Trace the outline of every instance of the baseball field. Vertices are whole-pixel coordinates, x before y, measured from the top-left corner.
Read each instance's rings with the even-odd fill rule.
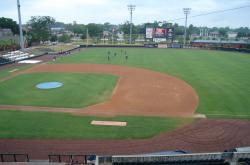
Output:
[[[15,151],[14,143],[19,146],[18,151],[26,151],[21,147],[34,146],[37,150],[42,143],[43,146],[58,145],[65,146],[64,150],[79,151],[85,147],[84,153],[92,152],[99,153],[136,153],[178,149],[183,149],[195,151],[218,151],[243,145],[250,145],[250,140],[243,138],[250,134],[249,128],[250,124],[250,55],[242,53],[206,50],[182,49],[107,48],[87,48],[67,56],[60,56],[56,60],[45,63],[5,69],[0,70],[0,150]],[[126,127],[106,126],[95,126],[90,124],[91,120],[121,121],[129,123]],[[64,85],[59,88],[46,90],[38,89],[36,85],[43,82],[55,82],[60,82]],[[50,151],[45,149],[40,155],[45,155]],[[61,151],[55,146],[53,152]],[[15,72],[9,73],[15,68]]]

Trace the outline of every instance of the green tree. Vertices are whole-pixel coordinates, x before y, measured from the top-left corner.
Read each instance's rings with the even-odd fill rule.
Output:
[[[89,36],[94,37],[98,37],[102,36],[103,30],[103,26],[104,25],[91,23],[87,25]]]
[[[140,24],[142,25],[137,25],[136,27],[138,35],[139,34],[145,34],[146,32],[145,24]]]
[[[244,37],[250,37],[250,29],[247,27],[241,27],[234,30],[234,31],[238,33],[237,37],[239,38]]]
[[[219,35],[222,37],[226,37],[227,35],[227,30],[224,28],[219,28]]]
[[[66,42],[64,43],[70,42],[71,37],[69,35],[65,34],[61,35],[63,36],[58,37],[58,41],[61,42]]]
[[[83,25],[73,25],[72,27],[72,31],[74,34],[78,34],[77,35],[86,33],[86,27]]]
[[[50,41],[54,42],[58,40],[58,39],[57,35],[52,35]]]
[[[105,22],[103,25],[103,30],[108,31],[112,30],[113,26],[113,24],[112,26],[109,22]]]
[[[86,33],[85,33],[81,35],[81,39],[86,39],[87,38]]]
[[[128,43],[130,36],[130,23],[131,22],[127,21],[125,23],[120,26],[120,30],[124,32],[125,36],[125,38],[127,41]],[[140,30],[145,31],[145,29],[143,30],[139,28],[141,27],[137,26],[134,26],[136,25],[132,24],[132,38],[133,42],[137,37],[138,39],[138,35]]]
[[[30,20],[28,21],[28,25],[30,28],[30,33],[32,42],[46,41],[50,39],[51,35],[50,27],[55,23],[55,19],[49,16],[32,16]]]
[[[121,25],[121,29],[125,34],[129,35],[130,33],[130,23],[131,22],[127,21],[125,23]],[[135,34],[136,34],[138,30],[136,29],[138,29],[133,23],[132,25],[132,33]]]
[[[184,26],[179,26],[177,23],[173,25],[174,31],[174,36],[181,35],[183,36],[184,34],[184,28],[185,30]]]
[[[11,29],[14,34],[18,34],[19,32],[19,28],[15,20],[14,22],[13,20],[9,18],[1,17],[0,20],[0,28],[6,28]]]

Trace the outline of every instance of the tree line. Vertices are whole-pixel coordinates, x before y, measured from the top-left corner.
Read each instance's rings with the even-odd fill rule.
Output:
[[[111,32],[109,33],[116,32],[122,32],[126,35],[129,35],[130,31],[130,24],[128,21],[118,25],[108,23],[100,24],[93,23],[85,24],[67,24],[60,22],[56,22],[56,20],[49,16],[32,16],[30,20],[24,25],[24,33],[27,39],[30,44],[32,43],[51,40],[52,41],[60,40],[63,41],[71,38],[65,34],[59,38],[52,34],[51,28],[56,27],[60,27],[66,30],[71,32],[77,36],[81,36],[82,39],[86,39],[87,35],[87,28],[89,37],[98,38],[102,38],[104,31]],[[146,27],[159,27],[160,24],[161,27],[172,28],[174,33],[172,34],[177,37],[184,35],[184,26],[181,26],[175,23],[174,24],[170,23],[163,23],[156,21],[152,23],[147,23],[136,25],[133,24],[133,38],[135,38],[139,35],[145,35]],[[221,37],[226,37],[228,31],[238,32],[238,37],[250,37],[250,29],[247,27],[242,27],[234,29],[227,27],[215,27],[211,28],[205,27],[211,32],[218,32]],[[2,17],[0,20],[0,28],[7,28],[11,29],[14,34],[19,34],[19,29],[17,23],[11,19]],[[192,34],[200,34],[200,27],[196,27],[191,24],[187,29],[187,36],[190,36]]]

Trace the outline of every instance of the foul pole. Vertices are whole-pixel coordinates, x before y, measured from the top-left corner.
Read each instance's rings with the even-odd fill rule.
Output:
[[[136,6],[134,5],[128,5],[128,9],[130,12],[130,44],[132,44],[132,21],[133,11],[134,11]]]
[[[19,20],[19,24],[20,38],[19,36],[20,40],[20,44],[21,50],[24,50],[24,45],[23,32],[22,28],[21,13],[20,6],[20,2],[21,1],[17,0],[18,15]]]

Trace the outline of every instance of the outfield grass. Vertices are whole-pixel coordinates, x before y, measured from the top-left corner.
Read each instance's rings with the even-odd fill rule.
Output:
[[[117,77],[112,75],[96,74],[90,74],[68,73],[35,73],[31,74],[27,74],[19,75],[11,79],[1,82],[0,83],[0,104],[19,105],[43,106],[56,107],[72,107],[76,108],[88,106],[94,104],[105,101],[109,98],[116,83]],[[36,88],[36,84],[43,82],[48,82],[50,81],[58,81],[64,84],[62,87],[54,89],[44,90]]]
[[[0,111],[0,138],[5,138],[40,139],[98,139],[129,139],[148,138],[158,134],[164,131],[169,131],[189,123],[193,120],[191,119],[166,118],[156,117],[119,117],[111,118],[91,117],[87,117],[73,116],[69,114],[63,113],[35,112],[9,111]],[[128,126],[124,127],[106,126],[94,126],[89,123],[93,120],[104,120],[123,121],[128,122]]]
[[[171,49],[142,49],[140,48],[122,49],[127,51],[128,59],[126,62],[124,55],[121,55],[121,48],[97,48],[95,49],[88,49],[73,56],[64,57],[56,61],[56,63],[95,63],[108,64],[125,65],[150,69],[162,72],[181,78],[190,84],[197,92],[200,98],[199,106],[196,113],[202,113],[207,115],[209,117],[226,118],[250,118],[250,55],[234,52],[213,51],[199,50]],[[119,53],[116,57],[112,56],[110,61],[107,60],[107,51],[115,52]]]

